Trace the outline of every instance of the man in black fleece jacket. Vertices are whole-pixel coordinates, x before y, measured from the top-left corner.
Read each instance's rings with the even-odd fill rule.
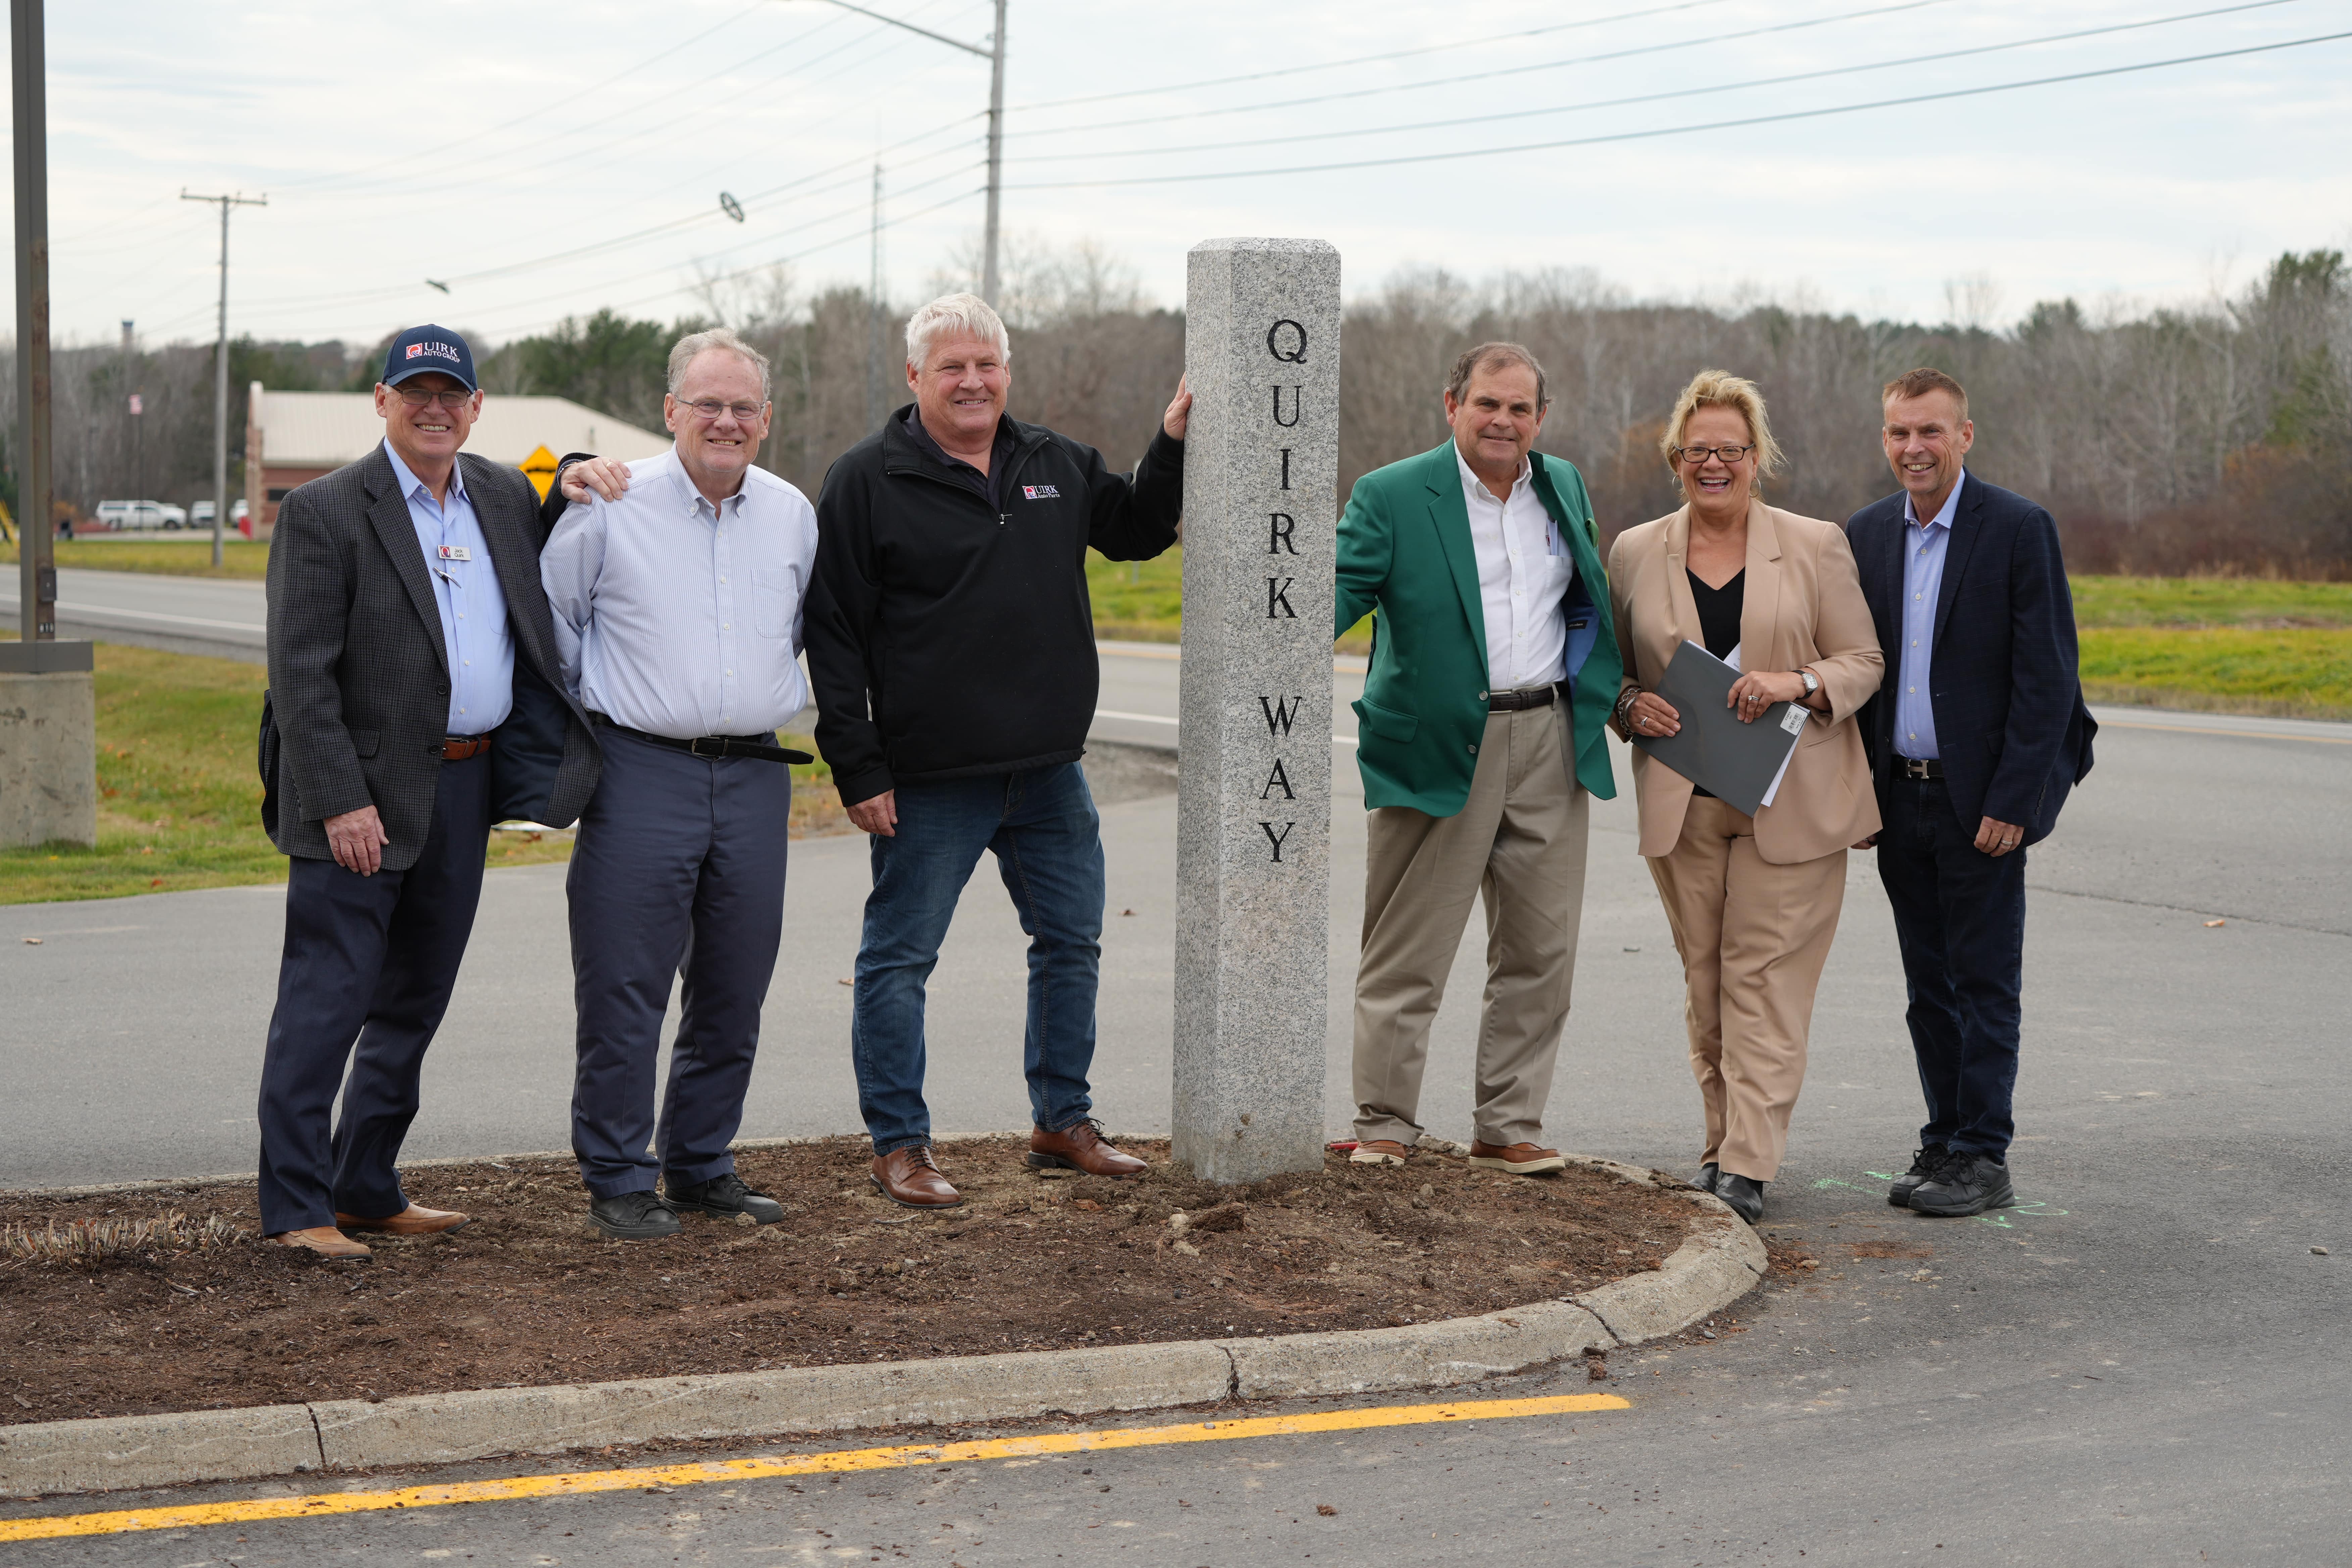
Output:
[[[873,879],[856,971],[852,1044],[862,1110],[874,1142],[874,1184],[901,1205],[936,1209],[962,1202],[932,1161],[924,1086],[924,990],[962,889],[984,849],[992,851],[1031,942],[1024,1065],[1034,1123],[1028,1163],[1124,1176],[1145,1167],[1100,1138],[1088,1093],[1105,887],[1098,819],[1079,765],[1100,679],[1084,564],[1089,545],[1112,560],[1152,559],[1176,542],[1181,505],[1182,441],[1192,397],[1181,384],[1134,474],[1113,473],[1095,448],[1005,416],[1010,348],[1001,319],[977,296],[952,293],[920,309],[908,324],[908,384],[917,398],[832,466],[817,502],[820,539],[804,637],[819,714],[816,736],[853,822],[872,836]]]

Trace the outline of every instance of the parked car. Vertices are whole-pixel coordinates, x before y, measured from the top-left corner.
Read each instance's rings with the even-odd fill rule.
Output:
[[[210,532],[214,518],[214,503],[208,500],[193,502],[188,514],[188,526],[194,531]],[[243,498],[231,502],[228,528],[234,531],[247,532],[248,504]]]
[[[180,507],[150,500],[101,500],[96,511],[96,519],[102,526],[121,531],[162,530],[175,531],[185,528],[189,520],[186,510]]]

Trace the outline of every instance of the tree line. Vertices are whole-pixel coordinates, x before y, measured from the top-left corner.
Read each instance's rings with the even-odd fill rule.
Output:
[[[1552,402],[1538,445],[1584,471],[1605,534],[1672,510],[1676,496],[1656,443],[1674,396],[1696,370],[1717,365],[1759,382],[1790,466],[1765,492],[1774,505],[1836,520],[1893,487],[1876,437],[1879,386],[1907,368],[1935,364],[1968,385],[1978,432],[1972,468],[2052,508],[2076,570],[2352,577],[2352,283],[2340,251],[2283,254],[2237,294],[2138,311],[2041,301],[2006,329],[1990,326],[1990,289],[1981,282],[1951,289],[1949,322],[1895,322],[1776,302],[1714,306],[1640,300],[1581,269],[1507,274],[1475,281],[1436,268],[1402,271],[1347,307],[1342,342],[1340,483],[1445,438],[1439,388],[1455,354],[1495,337],[1525,342],[1546,366]],[[657,431],[668,346],[688,331],[724,322],[760,346],[773,363],[775,417],[761,461],[814,496],[833,459],[906,400],[901,344],[907,306],[841,283],[803,289],[780,269],[704,286],[690,316],[663,324],[604,310],[496,347],[474,339],[486,391],[559,395]],[[1013,412],[1097,446],[1118,465],[1137,459],[1182,368],[1183,317],[1148,300],[1130,269],[1096,247],[1011,246],[1001,303],[1013,339]],[[82,510],[110,496],[194,497],[210,493],[212,346],[174,345],[147,353],[75,348],[56,354],[58,493]],[[366,388],[382,346],[237,342],[231,344],[231,454],[241,452],[247,382],[281,389]],[[968,255],[931,277],[932,291],[970,285]],[[14,433],[14,374],[0,375],[0,428]],[[142,415],[127,414],[130,391],[142,392]]]

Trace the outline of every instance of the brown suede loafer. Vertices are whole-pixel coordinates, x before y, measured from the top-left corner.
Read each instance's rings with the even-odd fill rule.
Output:
[[[1558,1151],[1525,1142],[1499,1147],[1473,1140],[1467,1162],[1472,1166],[1501,1170],[1513,1174],[1529,1175],[1563,1171],[1567,1163]]]
[[[1409,1151],[1403,1142],[1391,1140],[1361,1140],[1349,1156],[1352,1164],[1381,1166],[1400,1166],[1405,1163]]]
[[[939,1172],[928,1145],[915,1145],[900,1149],[874,1160],[871,1179],[876,1187],[895,1204],[913,1209],[941,1209],[961,1205],[964,1197]]]
[[[1097,1124],[1087,1119],[1057,1132],[1034,1127],[1026,1164],[1034,1169],[1064,1168],[1108,1177],[1134,1176],[1149,1168],[1146,1162],[1119,1151],[1101,1137]]]
[[[471,1223],[472,1216],[462,1212],[432,1210],[412,1204],[399,1214],[378,1219],[362,1218],[341,1213],[336,1214],[336,1225],[342,1229],[379,1232],[397,1236],[420,1236],[455,1231]]]
[[[280,1232],[265,1238],[272,1244],[294,1249],[309,1251],[325,1258],[340,1260],[367,1260],[373,1256],[371,1248],[342,1235],[339,1229],[321,1226]]]

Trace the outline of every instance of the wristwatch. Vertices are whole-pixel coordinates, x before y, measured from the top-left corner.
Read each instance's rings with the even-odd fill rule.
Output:
[[[1815,673],[1808,668],[1798,671],[1804,684],[1806,696],[1809,698],[1820,690],[1821,681]]]

